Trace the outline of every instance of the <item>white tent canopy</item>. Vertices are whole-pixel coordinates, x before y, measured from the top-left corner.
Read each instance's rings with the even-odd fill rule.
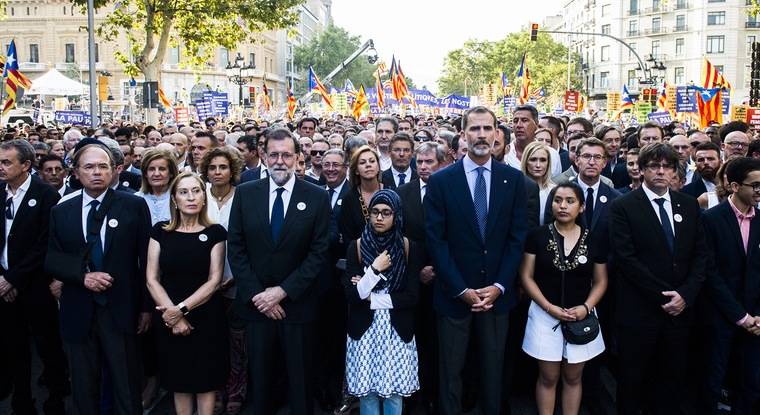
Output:
[[[86,94],[89,90],[88,86],[67,77],[62,74],[54,68],[53,68],[40,77],[32,81],[32,88],[24,93],[27,95],[35,95],[72,96]]]

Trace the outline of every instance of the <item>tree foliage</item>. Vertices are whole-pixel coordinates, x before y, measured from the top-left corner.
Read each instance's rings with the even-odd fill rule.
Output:
[[[304,72],[303,80],[308,78],[308,66],[312,66],[318,77],[323,78],[331,72],[364,43],[359,36],[354,36],[342,28],[331,23],[324,31],[307,43],[296,47],[294,51],[294,64]],[[374,87],[374,79],[373,74],[377,66],[369,63],[365,56],[360,56],[335,76],[327,87],[344,88],[346,79],[350,79],[358,90],[361,83],[366,87]],[[300,95],[309,87],[306,81],[296,85],[296,93]],[[412,81],[407,77],[407,83],[410,88],[414,87]],[[387,74],[382,77],[387,80]]]
[[[120,49],[116,53],[116,59],[124,65],[125,72],[133,76],[142,73],[147,80],[158,80],[161,65],[168,47],[182,45],[183,59],[182,64],[194,69],[202,69],[211,59],[216,48],[221,46],[231,50],[244,41],[256,42],[257,35],[264,31],[287,27],[297,22],[297,14],[294,8],[305,0],[118,0],[115,4],[109,0],[95,0],[96,8],[105,7],[112,9],[97,30],[98,35],[108,41],[117,42],[126,37],[127,44],[119,45]],[[87,0],[72,0],[86,10]]]
[[[537,41],[531,43],[527,31],[509,34],[506,38],[498,41],[487,41],[469,40],[464,43],[463,47],[450,51],[445,58],[442,74],[438,81],[439,95],[457,94],[464,95],[466,82],[468,94],[473,95],[483,86],[493,82],[500,86],[502,72],[506,73],[510,85],[514,86],[523,54],[527,50],[527,63],[532,81],[531,90],[543,87],[547,96],[561,96],[566,88],[566,80],[568,51],[566,47],[556,42],[547,34],[539,33]],[[578,89],[582,84],[576,70],[571,71],[571,87]],[[574,63],[578,62],[577,56],[572,59]]]

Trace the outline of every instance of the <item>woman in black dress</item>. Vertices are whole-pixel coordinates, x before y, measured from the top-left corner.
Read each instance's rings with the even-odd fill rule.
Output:
[[[198,415],[212,415],[215,401],[215,391],[225,386],[229,371],[229,355],[228,336],[224,307],[219,289],[224,267],[226,232],[221,225],[211,223],[207,215],[206,192],[203,180],[191,173],[187,172],[179,175],[170,185],[171,205],[171,221],[158,223],[153,228],[149,245],[147,268],[147,280],[148,288],[159,312],[154,324],[164,330],[157,330],[158,351],[162,359],[158,362],[162,387],[174,393],[175,410],[178,415],[189,415],[193,413],[193,395],[197,398]]]
[[[356,150],[351,157],[348,178],[350,185],[348,192],[342,199],[342,207],[338,222],[339,230],[344,240],[348,241],[359,239],[369,220],[368,204],[371,199],[382,187],[381,177],[382,173],[380,166],[378,152],[366,145]]]

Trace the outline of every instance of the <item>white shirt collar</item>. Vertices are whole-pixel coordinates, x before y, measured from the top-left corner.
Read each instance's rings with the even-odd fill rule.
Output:
[[[594,196],[598,195],[600,185],[601,181],[600,177],[595,184],[591,186],[588,186],[578,175],[577,180],[577,181],[583,192],[585,196],[588,188],[592,188],[594,191]]]
[[[346,184],[347,180],[345,177],[344,180],[337,186],[333,188],[336,194],[340,194],[341,191],[343,186]],[[329,185],[325,185],[326,190],[330,190],[330,189]]]
[[[463,159],[463,166],[466,173],[469,173],[475,170],[481,166],[476,163],[470,158],[468,153]],[[485,167],[486,170],[490,172],[492,165],[492,158],[487,159],[489,160],[481,167]]]
[[[25,194],[28,190],[30,186],[32,179],[32,175],[28,174],[27,178],[17,190],[15,196],[17,196]],[[10,193],[9,186],[6,182],[6,194],[7,198],[10,197],[15,197]]]
[[[288,181],[282,186],[288,193],[292,194],[294,186],[295,180],[295,174],[293,173]],[[269,185],[270,193],[275,193],[276,189],[280,187],[274,181],[270,174],[269,179]]]
[[[646,182],[642,182],[641,188],[642,188],[650,202],[654,202],[654,200],[659,198],[663,198],[669,202],[670,204],[671,200],[671,196],[669,190],[662,196],[657,195],[655,192],[648,188]]]
[[[406,170],[402,172],[397,170],[394,166],[391,166],[392,173],[394,176],[398,176],[400,174],[406,174],[405,178],[408,180],[411,178],[412,173],[411,164]]]
[[[93,198],[87,194],[87,192],[82,189],[82,206],[88,206],[91,201],[94,200],[98,200],[101,204],[107,192],[107,189],[100,194],[97,198]]]
[[[427,186],[427,183],[420,178],[419,182],[420,190],[421,190]]]

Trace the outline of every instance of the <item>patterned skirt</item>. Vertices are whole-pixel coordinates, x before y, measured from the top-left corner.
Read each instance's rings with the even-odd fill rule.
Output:
[[[418,366],[418,358],[415,338],[408,343],[403,342],[390,323],[390,310],[375,310],[372,324],[359,340],[347,339],[346,366],[346,379],[349,394],[360,397],[373,393],[385,398],[395,395],[409,396],[419,389]]]

